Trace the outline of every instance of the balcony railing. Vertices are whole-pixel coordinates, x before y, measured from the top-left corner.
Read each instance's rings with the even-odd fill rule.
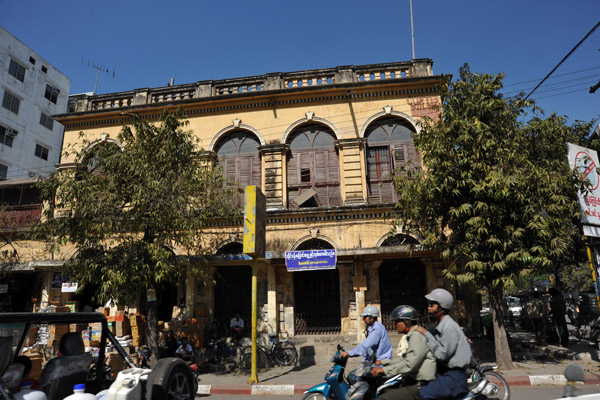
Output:
[[[193,99],[232,96],[260,92],[279,91],[317,88],[325,86],[358,83],[366,83],[378,81],[395,81],[403,79],[433,76],[432,67],[433,61],[429,59],[417,59],[412,61],[353,66],[342,66],[333,68],[310,70],[282,73],[272,73],[264,75],[212,81],[200,81],[195,83],[169,86],[156,88],[146,88],[129,91],[108,94],[94,95],[81,94],[70,96],[69,101],[69,112],[82,112],[102,110],[109,110],[161,103],[175,103]]]

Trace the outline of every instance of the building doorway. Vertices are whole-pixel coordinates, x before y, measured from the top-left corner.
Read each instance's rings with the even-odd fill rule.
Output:
[[[294,273],[295,315],[295,333],[299,335],[304,334],[329,334],[340,333],[341,329],[340,295],[339,286],[339,274],[337,269],[332,270],[303,271]]]
[[[214,303],[214,318],[220,326],[229,327],[229,320],[234,317],[236,310],[240,312],[246,328],[250,325],[251,311],[251,298],[252,270],[250,266],[225,266],[223,267],[218,267],[216,273],[216,279]]]
[[[386,326],[388,330],[394,330],[396,326],[392,326],[388,323],[392,310],[399,305],[405,304],[410,305],[416,308],[422,317],[426,309],[427,300],[423,297],[427,294],[426,273],[426,269],[424,263],[417,259],[397,259],[393,260],[387,260],[382,263],[379,269],[379,279],[381,310],[382,317],[381,322]]]
[[[9,273],[3,276],[0,280],[0,312],[31,312],[33,308],[32,298],[34,294],[40,292],[39,282],[37,273]]]
[[[319,270],[294,272],[295,334],[331,334],[340,333],[341,327],[340,293],[339,282],[339,272],[337,268],[330,270]],[[310,250],[333,249],[332,244],[320,239],[311,239],[301,244],[296,250]]]

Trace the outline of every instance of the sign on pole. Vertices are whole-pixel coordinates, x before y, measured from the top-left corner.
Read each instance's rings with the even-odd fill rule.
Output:
[[[581,180],[587,184],[587,191],[578,191],[581,215],[581,220],[584,225],[584,236],[600,237],[600,177],[597,170],[600,166],[597,153],[596,151],[569,143],[567,143],[569,163],[572,169],[576,170]]]
[[[244,233],[243,240],[243,253],[255,257],[260,257],[264,258],[266,245],[265,241],[266,221],[266,198],[257,186],[246,186],[245,191]]]
[[[598,306],[600,309],[600,282],[599,278],[600,270],[600,251],[597,244],[592,238],[600,238],[600,177],[598,173],[598,169],[600,165],[596,151],[569,143],[567,143],[569,163],[571,168],[577,171],[578,176],[586,186],[586,191],[579,190],[578,193],[584,235],[588,237],[586,245],[591,272],[595,290]]]

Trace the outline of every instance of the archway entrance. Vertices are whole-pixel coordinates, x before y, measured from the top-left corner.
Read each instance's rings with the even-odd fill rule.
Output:
[[[296,335],[307,334],[322,334],[339,333],[341,329],[340,295],[339,284],[339,274],[337,269],[331,270],[319,270],[294,272],[294,296],[295,318],[295,331]],[[299,246],[297,250],[333,249],[332,245],[322,240],[312,239]]]
[[[423,297],[427,294],[426,275],[426,269],[424,263],[417,259],[397,259],[393,260],[387,260],[382,263],[379,269],[380,300],[381,304],[382,322],[390,331],[396,327],[390,325],[388,321],[392,311],[397,306],[403,304],[411,305],[417,309],[422,316],[426,308],[426,299]]]
[[[214,304],[214,317],[220,326],[229,327],[229,320],[234,317],[236,311],[239,311],[245,323],[245,327],[249,326],[249,322],[251,317],[251,288],[252,270],[250,266],[226,266],[217,268]]]
[[[242,266],[222,266],[216,268],[214,300],[214,319],[222,327],[229,327],[229,320],[235,316],[235,312],[239,311],[245,323],[245,327],[249,327],[249,322],[251,318],[251,298],[252,270],[251,266],[244,265]],[[222,246],[215,254],[225,259],[240,259],[243,252],[243,244],[235,241]]]

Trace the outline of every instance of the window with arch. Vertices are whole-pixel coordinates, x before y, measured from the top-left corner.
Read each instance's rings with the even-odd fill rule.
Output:
[[[113,154],[119,154],[121,151],[121,147],[114,141],[103,141],[95,144],[86,150],[81,159],[80,164],[80,168],[94,174],[102,176],[104,174],[102,170],[101,160],[105,163],[109,162]]]
[[[300,126],[290,134],[288,141],[290,148],[287,161],[287,184],[290,207],[327,207],[341,205],[339,163],[339,159],[335,144],[335,134],[324,125],[314,124]]]
[[[415,132],[414,127],[406,121],[397,117],[387,117],[376,120],[370,125],[365,133],[366,143],[366,159],[368,193],[368,203],[388,203],[397,201],[397,197],[392,183],[394,170],[410,161],[418,164],[418,157],[413,139]]]
[[[215,147],[219,165],[222,167],[226,185],[235,185],[241,189],[249,185],[261,186],[261,162],[258,149],[260,142],[254,134],[248,131],[240,130],[227,134],[219,140]]]

